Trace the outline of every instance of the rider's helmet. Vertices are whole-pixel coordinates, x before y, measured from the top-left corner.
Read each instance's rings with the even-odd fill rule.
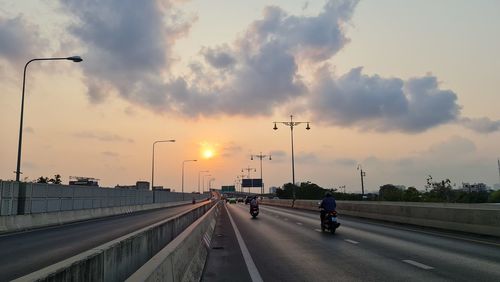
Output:
[[[333,194],[329,191],[328,191],[326,192],[325,193],[325,197],[331,197],[332,195]]]

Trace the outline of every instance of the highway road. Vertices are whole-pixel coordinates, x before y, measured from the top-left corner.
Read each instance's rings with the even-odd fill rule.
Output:
[[[8,281],[22,276],[90,249],[137,230],[190,209],[202,204],[198,204],[159,209],[103,218],[23,232],[0,235],[0,281]]]
[[[252,219],[248,212],[249,207],[242,204],[226,204],[229,215],[225,222],[234,228],[223,226],[216,226],[216,235],[212,244],[217,247],[211,250],[202,281],[500,281],[500,240],[459,233],[453,233],[411,226],[391,224],[378,221],[339,216],[339,220],[342,224],[335,234],[322,233],[319,228],[319,213],[261,205],[258,219]],[[237,233],[241,236],[239,241]]]

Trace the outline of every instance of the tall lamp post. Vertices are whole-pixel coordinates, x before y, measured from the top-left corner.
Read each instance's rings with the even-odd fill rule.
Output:
[[[153,192],[154,188],[154,173],[155,159],[154,155],[155,149],[155,144],[159,143],[168,142],[175,142],[175,140],[157,140],[159,141],[154,141],[152,147],[152,170],[151,185],[151,189]],[[153,193],[153,203],[154,201],[154,191]]]
[[[215,181],[215,178],[211,178],[208,183],[208,188],[209,192],[211,189],[211,185],[212,181]]]
[[[198,193],[200,193],[200,175],[201,173],[210,172],[207,170],[203,171],[199,171],[198,174]]]
[[[360,172],[361,183],[362,193],[362,201],[364,198],[364,177],[366,176],[366,172],[364,171],[363,170],[361,165],[360,163],[357,167],[357,170],[361,171]]]
[[[293,128],[303,123],[307,123],[306,130],[310,130],[310,122],[306,122],[302,121],[301,122],[293,121],[293,115],[290,115],[290,121],[277,122],[273,122],[274,124],[273,130],[278,130],[277,123],[280,123],[290,127],[291,131],[291,146],[292,158],[291,156],[292,164],[292,184],[293,202],[294,204],[296,198],[295,191],[295,181],[294,160],[294,151],[293,132]]]
[[[206,191],[204,190],[205,184],[205,177],[210,176],[212,175],[210,174],[206,175],[203,175],[202,179],[202,183],[203,187],[202,185],[203,193]]]
[[[18,152],[16,170],[16,181],[20,182],[21,166],[21,156],[22,144],[23,122],[24,105],[25,89],[26,73],[28,65],[33,61],[64,60],[69,60],[75,62],[80,62],[84,60],[79,56],[72,56],[70,57],[64,57],[42,58],[38,58],[32,59],[27,62],[24,67],[23,78],[22,97],[21,102],[20,125],[18,145]]]
[[[256,155],[251,155],[251,160],[253,160],[255,156],[255,158],[259,158],[260,160],[260,169],[261,187],[261,194],[264,194],[264,184],[263,180],[262,165],[262,161],[263,159],[268,157],[270,161],[272,158],[270,154],[268,155],[263,155],[261,151],[260,154]]]
[[[250,166],[246,168],[244,168],[240,171],[242,172],[247,171],[247,178],[250,179],[250,173],[253,169],[254,172],[256,172],[256,169],[255,168],[251,168]],[[248,187],[248,191],[250,194],[250,188],[252,187]],[[243,191],[243,186],[242,187],[242,193]],[[242,183],[243,184],[243,180]]]
[[[195,162],[198,160],[194,159],[192,160],[184,160],[182,163],[182,183],[181,185],[182,197],[184,201],[184,164],[187,162]]]

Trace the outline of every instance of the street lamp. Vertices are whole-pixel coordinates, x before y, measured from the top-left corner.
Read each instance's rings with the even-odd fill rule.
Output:
[[[271,159],[272,161],[271,155],[263,155],[261,151],[259,155],[251,155],[251,161],[255,157],[260,159],[260,169],[261,187],[261,194],[264,194],[264,184],[263,180],[262,165],[262,161],[263,159],[268,157],[270,161]]]
[[[21,150],[22,144],[23,122],[24,104],[25,88],[26,72],[29,64],[34,61],[38,61],[59,60],[69,60],[75,62],[80,62],[84,60],[79,56],[73,56],[69,57],[65,57],[43,58],[38,58],[32,59],[27,62],[24,67],[23,79],[22,96],[21,104],[20,125],[18,145],[18,151],[16,171],[16,181],[20,182],[21,166]]]
[[[152,147],[153,147],[152,152],[152,170],[151,185],[151,189],[153,192],[154,188],[154,173],[155,157],[154,159],[155,145],[156,143],[171,142],[175,142],[175,140],[157,140],[159,141],[154,141]],[[154,193],[153,195],[153,200],[154,198]]]
[[[199,171],[198,176],[198,193],[200,193],[200,174],[206,172],[210,172],[207,170],[203,171]]]
[[[182,183],[181,185],[182,197],[184,201],[184,164],[187,162],[195,162],[198,160],[194,159],[192,160],[184,160],[182,163]]]
[[[247,178],[250,179],[250,173],[252,169],[255,173],[256,171],[256,169],[255,168],[251,168],[250,166],[246,168],[244,168],[240,171],[242,172],[247,171],[248,175]],[[248,187],[248,191],[250,194],[250,188],[252,187]],[[242,193],[243,191],[243,184],[242,186]],[[242,185],[243,183],[243,178],[242,179]],[[243,176],[244,178],[244,175],[242,175]]]
[[[203,187],[202,186],[203,192],[204,194],[205,190],[204,192],[205,177],[210,176],[212,175],[209,174],[207,175],[203,175],[202,179],[202,183]]]
[[[293,132],[293,128],[303,123],[306,123],[306,130],[310,130],[310,122],[301,122],[293,121],[293,115],[290,115],[290,121],[284,122],[274,122],[274,126],[273,129],[276,130],[278,129],[277,124],[278,123],[280,123],[290,127],[291,131],[291,142],[292,162],[292,184],[293,190],[292,188],[293,194],[293,203],[295,200],[295,181],[294,160],[294,151]]]
[[[215,178],[211,178],[208,183],[208,188],[210,192],[211,190],[211,185],[212,181],[215,181]]]
[[[358,170],[360,171],[361,184],[362,192],[362,201],[364,198],[364,177],[366,176],[366,172],[364,171],[363,170],[361,164],[358,164],[357,169]]]

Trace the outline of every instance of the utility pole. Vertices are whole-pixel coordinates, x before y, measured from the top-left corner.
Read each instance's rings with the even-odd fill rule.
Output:
[[[361,183],[362,193],[362,201],[364,198],[364,177],[366,176],[366,172],[364,171],[363,170],[360,164],[359,164],[357,168],[360,172]]]

